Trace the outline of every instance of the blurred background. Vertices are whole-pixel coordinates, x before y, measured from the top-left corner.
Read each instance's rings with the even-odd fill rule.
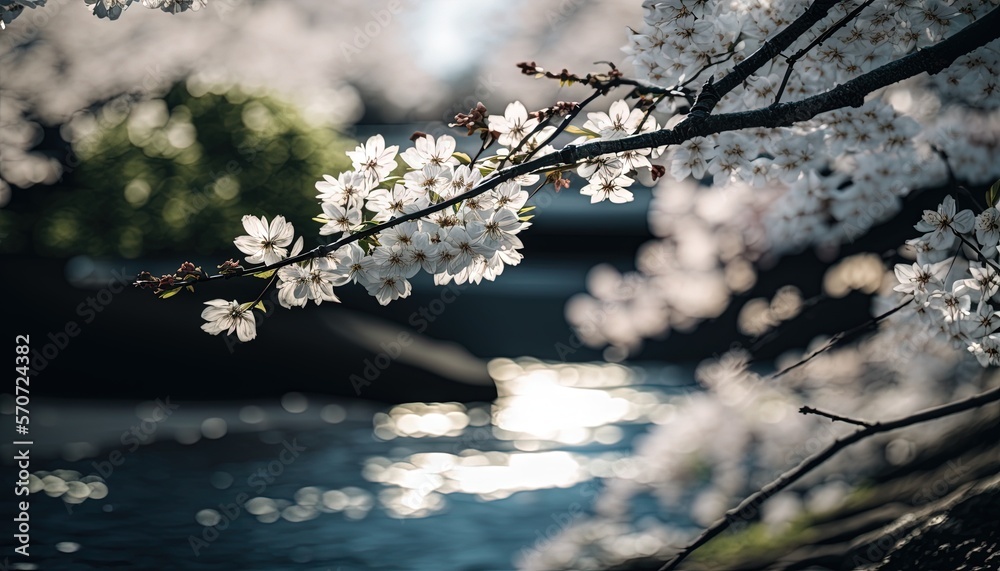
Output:
[[[238,254],[232,244],[243,214],[284,215],[309,242],[317,232],[314,181],[350,168],[345,152],[377,132],[404,149],[414,131],[457,136],[460,150],[476,149],[446,124],[481,101],[495,113],[515,99],[533,110],[589,93],[520,75],[514,64],[525,60],[586,74],[609,60],[623,65],[626,28],[641,21],[641,2],[392,0],[385,2],[214,0],[203,10],[170,16],[135,4],[116,21],[98,20],[80,0],[50,0],[43,9],[27,10],[0,35],[0,240],[5,337],[31,335],[32,558],[9,557],[13,569],[510,569],[590,514],[606,480],[642,471],[631,454],[645,431],[675,418],[677,407],[698,392],[693,371],[698,362],[743,341],[737,311],[719,303],[702,325],[647,344],[627,361],[622,350],[586,347],[564,318],[566,302],[602,274],[598,264],[629,271],[639,247],[652,237],[647,222],[650,193],[639,190],[633,203],[590,205],[577,189],[539,194],[533,227],[523,233],[525,261],[489,284],[440,288],[418,275],[412,297],[381,307],[359,287],[339,288],[340,304],[270,312],[258,325],[259,338],[249,345],[200,332],[202,302],[212,298],[252,299],[260,283],[218,283],[162,301],[129,285],[140,270],[167,274],[187,260],[209,269]],[[836,332],[865,319],[870,296],[853,291],[834,306],[813,309],[754,354],[765,361],[821,331]],[[742,300],[767,295],[794,278],[802,299],[822,294],[826,259],[809,252],[784,258],[742,290]],[[675,539],[651,525],[614,545],[619,559],[654,555]],[[633,518],[672,518],[677,525],[691,525],[684,506],[664,515],[653,496],[633,498]],[[890,228],[874,233],[868,249],[893,249],[903,234]],[[11,384],[0,387],[4,418],[15,413]],[[2,444],[5,469],[11,468],[14,446]],[[415,341],[396,351],[400,332]]]

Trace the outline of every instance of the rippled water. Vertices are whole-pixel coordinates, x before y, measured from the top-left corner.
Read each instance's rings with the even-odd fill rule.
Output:
[[[181,404],[167,416],[154,402],[141,405],[130,419],[96,412],[97,406],[69,408],[47,419],[50,444],[59,441],[57,459],[34,459],[31,498],[32,558],[10,557],[11,569],[304,569],[327,570],[372,569],[511,569],[527,550],[535,549],[589,511],[604,478],[629,472],[631,440],[651,423],[667,422],[673,415],[671,395],[681,374],[609,365],[546,364],[530,360],[495,360],[489,364],[500,397],[491,404],[413,403],[381,408],[362,402],[325,402],[290,393],[278,403],[256,403],[233,407]]]

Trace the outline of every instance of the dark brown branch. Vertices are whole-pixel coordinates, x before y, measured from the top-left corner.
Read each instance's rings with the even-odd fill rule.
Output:
[[[774,102],[775,104],[779,103],[785,88],[794,68],[795,63],[809,52],[813,48],[821,44],[831,37],[833,34],[859,15],[859,13],[872,4],[873,0],[866,0],[866,1],[822,33],[805,47],[786,59],[787,67]]]
[[[688,97],[693,95],[681,87],[664,87],[642,80],[624,77],[620,71],[610,62],[594,62],[596,63],[608,63],[612,68],[610,72],[593,74],[589,73],[584,76],[571,73],[565,69],[558,73],[545,70],[532,61],[518,63],[517,67],[526,75],[559,80],[561,84],[579,83],[606,93],[609,87],[616,87],[625,85],[635,87],[636,91],[646,94],[668,95],[682,97]]]
[[[197,283],[256,273],[326,255],[344,245],[369,237],[395,225],[429,215],[491,190],[506,181],[559,164],[570,164],[601,155],[678,144],[692,138],[729,131],[762,127],[781,127],[810,119],[822,113],[848,106],[861,106],[867,94],[892,84],[925,72],[933,74],[947,68],[955,59],[1000,37],[1000,7],[995,9],[944,41],[889,63],[824,93],[791,103],[782,103],[758,110],[708,116],[693,122],[686,119],[673,129],[666,129],[610,140],[600,140],[578,145],[568,145],[560,151],[505,168],[467,192],[424,209],[347,236],[330,244],[318,247],[270,266],[258,266],[224,275],[220,274],[198,279]],[[724,94],[736,70],[715,84],[715,91]],[[807,12],[819,5],[830,4],[821,0],[815,3]],[[761,49],[736,68],[757,57]],[[178,284],[173,288],[185,286],[189,284]]]
[[[579,103],[571,110],[567,114],[563,120],[549,136],[526,155],[523,161],[528,161],[541,149],[550,144],[567,128],[583,109],[598,97],[604,93],[600,90],[595,90],[595,92]],[[523,144],[527,137],[519,143],[518,148]],[[514,151],[510,153],[513,155]]]
[[[772,39],[768,40],[750,56],[735,66],[733,70],[716,83],[710,79],[702,89],[695,106],[698,110],[698,114],[694,115],[694,108],[686,121],[693,119],[702,119],[710,115],[715,106],[721,98],[734,89],[764,65],[789,47],[814,25],[825,17],[831,8],[841,0],[815,0],[806,11]]]
[[[999,266],[989,258],[985,256],[981,249],[962,234],[950,226],[949,228],[955,236],[959,238],[963,245],[967,246],[975,252],[980,260],[985,262],[988,266],[999,274],[1000,274],[1000,266]]]
[[[857,442],[874,435],[895,430],[977,408],[990,403],[1000,401],[1000,386],[973,397],[929,409],[892,421],[876,423],[836,440],[825,449],[810,457],[748,497],[709,527],[690,544],[679,552],[676,556],[661,567],[659,571],[669,571],[674,569],[692,553],[700,547],[727,529],[736,521],[744,521],[757,515],[760,505],[769,498],[786,488],[825,462],[841,450]]]
[[[535,136],[547,127],[552,117],[550,116],[539,121],[534,128],[521,139],[516,146],[512,148],[508,154],[501,159],[497,166],[497,170],[502,169],[506,164],[508,160],[512,158]],[[598,95],[600,92],[595,92],[594,96]],[[577,107],[584,105],[579,103],[578,103]]]
[[[868,94],[921,73],[936,73],[948,67],[955,59],[1000,37],[1000,8],[997,8],[944,41],[884,65],[828,91],[793,103],[783,103],[756,110],[708,116],[697,122],[686,120],[671,130],[662,130],[611,140],[600,140],[577,146],[569,145],[559,152],[537,159],[540,168],[557,162],[569,163],[603,154],[618,153],[641,148],[653,148],[666,145],[675,145],[697,136],[705,136],[727,131],[764,127],[781,127],[808,120],[822,113],[849,106],[860,107]],[[716,93],[725,93],[721,81],[714,84]]]
[[[806,415],[812,414],[828,418],[833,421],[838,421],[865,427],[870,427],[874,425],[868,422],[850,418],[812,407],[804,406],[799,409],[799,413]]]
[[[658,96],[648,107],[644,113],[635,130],[632,134],[637,134],[641,133],[643,127],[653,112],[666,96],[665,94]]]

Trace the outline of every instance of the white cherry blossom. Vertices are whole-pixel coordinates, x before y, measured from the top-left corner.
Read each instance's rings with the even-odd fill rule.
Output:
[[[386,147],[383,135],[373,135],[363,146],[359,145],[355,150],[347,153],[348,157],[352,160],[353,168],[364,175],[368,180],[377,183],[387,177],[397,165],[395,158],[399,147],[395,145]]]
[[[233,242],[239,250],[245,254],[247,262],[253,264],[264,263],[271,266],[288,256],[287,246],[293,241],[294,229],[292,225],[286,222],[283,216],[275,216],[269,224],[266,217],[257,218],[251,215],[245,215],[242,219],[242,223],[247,235],[239,236]]]
[[[216,299],[205,302],[208,307],[203,310],[201,317],[207,321],[200,328],[213,336],[224,332],[231,334],[235,332],[241,342],[248,342],[256,337],[256,323],[251,309],[236,301],[227,301],[223,299]]]
[[[400,157],[413,169],[418,170],[427,165],[434,165],[440,167],[448,166],[457,167],[460,163],[453,155],[456,149],[456,142],[454,138],[448,135],[443,135],[436,140],[432,135],[426,135],[418,138],[414,142],[414,146],[401,153]]]
[[[492,115],[488,117],[489,126],[491,130],[499,133],[498,143],[507,147],[513,148],[538,125],[538,120],[534,118],[529,118],[523,103],[516,101],[508,104],[503,116]]]

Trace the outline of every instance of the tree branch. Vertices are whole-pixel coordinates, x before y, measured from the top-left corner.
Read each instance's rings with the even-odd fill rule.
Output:
[[[260,272],[327,255],[342,246],[369,237],[406,221],[415,220],[455,205],[495,188],[504,182],[559,164],[570,164],[601,155],[678,144],[693,138],[729,131],[762,127],[781,127],[810,119],[822,113],[847,106],[859,107],[869,93],[924,72],[934,74],[948,67],[955,59],[1000,37],[1000,7],[995,9],[944,41],[884,65],[828,91],[793,103],[780,103],[762,109],[703,117],[696,121],[684,120],[673,129],[666,129],[609,140],[600,140],[578,145],[568,145],[559,151],[499,170],[493,176],[461,195],[342,238],[330,244],[323,245],[270,266],[259,266],[235,272],[210,276],[182,284],[176,284],[173,288]],[[805,14],[713,86],[713,90],[721,97],[750,73],[765,62],[762,58],[786,42],[785,47],[795,39],[785,37],[805,19]],[[835,1],[831,0],[818,0],[806,12],[820,19],[814,12],[824,5],[823,15]]]
[[[569,112],[563,120],[549,136],[526,155],[525,161],[529,161],[539,150],[550,144],[564,131],[586,106],[592,102],[603,93],[601,90],[595,90],[595,92],[582,101]],[[527,137],[519,143],[518,148],[527,140]],[[513,155],[514,151],[510,153]]]
[[[821,44],[831,37],[834,33],[855,18],[874,1],[872,0],[867,0],[822,33],[805,47],[786,59],[787,67],[774,102],[776,104],[780,102],[783,92],[792,73],[795,63],[805,55],[813,48]]]
[[[847,330],[839,332],[831,337],[827,344],[792,365],[773,374],[768,377],[772,380],[776,379],[806,364],[820,355],[830,350],[841,343],[852,339],[859,334],[875,326],[882,321],[901,310],[913,302],[914,297],[910,296],[908,300],[897,306],[881,314],[870,319],[864,323]]]
[[[744,81],[757,70],[789,47],[815,24],[824,18],[832,7],[841,0],[815,0],[806,11],[772,39],[768,40],[750,56],[735,66],[733,70],[719,81],[713,83],[711,78],[703,89],[695,105],[699,110],[698,116],[694,114],[695,108],[686,120],[703,118],[709,115],[721,98]],[[706,100],[702,100],[707,91]]]
[[[870,427],[874,425],[868,422],[854,419],[819,409],[807,406],[804,406],[799,409],[799,413],[805,415],[812,414],[828,418],[835,422],[838,421],[865,427]]]
[[[821,465],[841,450],[857,442],[874,435],[891,431],[973,409],[994,402],[1000,401],[1000,386],[979,395],[944,405],[928,409],[893,421],[873,424],[844,437],[836,440],[825,449],[810,457],[748,497],[713,524],[673,558],[661,567],[659,571],[669,571],[674,569],[693,552],[731,526],[733,522],[753,517],[757,514],[758,508],[764,501],[786,488],[817,467]]]

